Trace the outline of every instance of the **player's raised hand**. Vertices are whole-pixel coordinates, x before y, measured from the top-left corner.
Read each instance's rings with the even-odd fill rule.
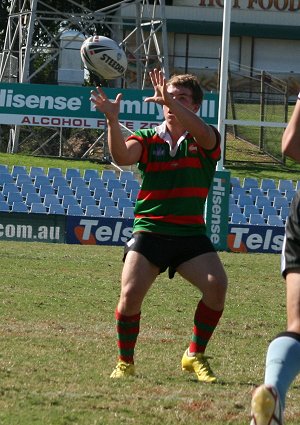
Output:
[[[157,69],[153,69],[155,70],[149,72],[150,79],[154,89],[154,96],[145,98],[145,102],[154,102],[163,105],[167,103],[171,98],[171,96],[167,91],[167,82],[164,76],[163,71]]]
[[[105,114],[108,119],[117,118],[119,114],[120,108],[120,102],[122,98],[122,94],[120,93],[117,95],[114,101],[111,101],[100,87],[96,87],[96,90],[91,91],[91,96],[90,100],[95,104],[96,109]]]

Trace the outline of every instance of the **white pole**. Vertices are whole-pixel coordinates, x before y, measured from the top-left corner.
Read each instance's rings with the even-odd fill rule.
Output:
[[[231,0],[224,0],[223,22],[222,43],[221,57],[220,78],[219,108],[218,115],[218,130],[221,135],[221,158],[217,165],[217,170],[222,170],[224,167],[225,133],[225,123],[224,123],[226,116],[227,91],[228,73],[228,59],[229,55],[230,33],[231,9]]]

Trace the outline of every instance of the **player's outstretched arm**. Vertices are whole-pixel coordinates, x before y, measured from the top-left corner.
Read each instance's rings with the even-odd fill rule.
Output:
[[[120,102],[122,98],[122,94],[117,95],[114,101],[111,101],[100,87],[97,87],[97,89],[91,92],[91,100],[95,105],[96,109],[103,113],[105,116],[107,121],[108,137],[108,144],[110,152],[115,162],[119,165],[131,165],[136,163],[140,157],[142,149],[138,141],[133,140],[126,143],[122,133],[119,121]]]
[[[282,153],[287,156],[299,162],[300,162],[300,102],[299,93],[298,99],[295,105],[292,115],[288,124],[283,134],[282,139]]]
[[[162,71],[155,69],[149,73],[154,90],[154,95],[145,99],[145,102],[154,102],[164,106],[164,105],[168,107],[176,117],[183,129],[189,131],[200,146],[206,149],[211,149],[215,147],[216,141],[216,135],[212,128],[205,123],[196,113],[201,105],[193,105],[195,106],[193,110],[186,107],[181,103],[172,97],[172,96],[168,91],[167,82]]]

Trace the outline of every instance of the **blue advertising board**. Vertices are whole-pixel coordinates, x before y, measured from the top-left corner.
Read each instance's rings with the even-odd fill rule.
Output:
[[[267,226],[249,225],[243,225],[241,224],[237,225],[229,224],[228,229],[228,235],[227,239],[228,251],[234,252],[249,253],[281,253],[285,231],[284,227]]]
[[[67,216],[66,231],[66,243],[71,244],[94,245],[124,245],[125,241],[131,238],[133,221],[132,219],[101,218],[76,216]]]

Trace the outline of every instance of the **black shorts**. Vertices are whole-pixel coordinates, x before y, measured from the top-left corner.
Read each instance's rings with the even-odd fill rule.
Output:
[[[144,255],[148,260],[159,268],[161,274],[169,268],[169,278],[172,279],[174,277],[177,267],[182,263],[200,255],[210,252],[215,252],[215,249],[209,238],[205,235],[183,237],[163,235],[144,232],[138,232],[133,234],[132,238],[125,243],[124,252],[123,262],[129,251],[135,251]]]
[[[281,271],[284,278],[287,272],[291,270],[291,269],[300,268],[300,191],[298,191],[293,199],[291,204],[288,218],[286,223],[285,234],[283,244],[281,259]]]

